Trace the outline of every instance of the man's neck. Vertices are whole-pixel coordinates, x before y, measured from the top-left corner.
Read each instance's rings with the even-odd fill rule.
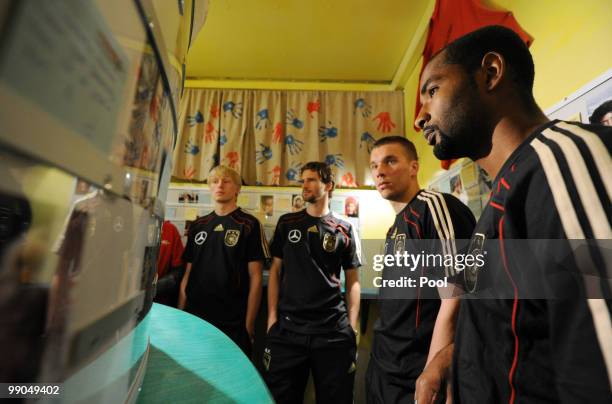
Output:
[[[409,188],[400,201],[390,201],[391,205],[394,210],[397,215],[405,208],[407,204],[411,202],[420,190],[421,189],[418,181],[414,181],[414,182]]]
[[[316,217],[321,217],[325,216],[330,213],[329,204],[329,197],[326,196],[313,203],[309,203],[306,209],[307,213],[311,216]]]
[[[549,121],[549,120],[539,109],[538,112],[528,115],[510,116],[502,118],[495,127],[492,138],[492,145],[491,150],[488,155],[476,161],[488,174],[492,180],[496,178],[501,168],[511,155],[525,140],[535,129]]]
[[[231,213],[235,210],[237,209],[237,205],[236,201],[231,201],[233,202],[221,203],[217,202],[214,209],[215,213],[219,216],[224,216]]]

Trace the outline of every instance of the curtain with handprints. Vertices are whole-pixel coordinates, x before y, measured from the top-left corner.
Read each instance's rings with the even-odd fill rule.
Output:
[[[175,149],[173,176],[180,180],[205,181],[212,166],[225,164],[239,171],[246,185],[297,185],[300,167],[308,161],[325,161],[333,167],[337,185],[341,187],[356,187],[372,184],[369,172],[369,152],[373,143],[379,138],[391,135],[404,135],[403,96],[401,92],[349,92],[186,89],[181,104],[179,119],[180,135]]]

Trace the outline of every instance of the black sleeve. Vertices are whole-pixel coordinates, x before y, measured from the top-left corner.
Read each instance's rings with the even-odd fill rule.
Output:
[[[286,239],[285,231],[284,230],[284,225],[280,219],[276,227],[270,249],[272,257],[283,258],[283,250]]]
[[[193,263],[195,252],[195,244],[194,240],[195,234],[195,226],[192,224],[189,229],[187,241],[182,256],[182,261],[185,263]]]
[[[587,234],[588,217],[576,214],[579,208],[569,192],[562,193],[570,197],[565,205],[558,205],[565,183],[557,183],[555,189],[551,187],[543,167],[530,176],[529,186],[514,194],[510,201],[515,206],[519,200],[524,209],[506,209],[504,230],[521,229],[521,234],[514,234],[527,243],[538,263],[540,279],[546,296],[549,343],[555,370],[555,382],[561,402],[609,402],[610,390],[606,357],[611,351],[610,340],[603,337],[609,333],[612,303],[610,299],[594,298],[587,284],[594,290],[604,289],[608,280],[607,276],[596,276],[593,271],[599,269],[606,270],[606,265],[597,265],[605,251],[592,246],[579,255],[572,253],[570,248],[561,247],[568,237],[575,244],[582,241],[577,241],[576,230]],[[585,209],[593,209],[597,195],[581,194],[581,201]],[[589,174],[592,181],[610,174],[592,170]],[[576,217],[573,228],[564,223],[561,215]],[[558,206],[565,206],[562,212]]]
[[[270,258],[267,242],[263,232],[263,228],[260,222],[256,219],[254,219],[253,226],[248,236],[247,241],[247,262],[256,261],[260,261],[265,259]]]
[[[361,266],[361,263],[359,243],[356,233],[351,225],[349,225],[348,232],[348,244],[342,252],[342,257],[341,264],[343,269],[345,270],[353,268],[357,268]]]

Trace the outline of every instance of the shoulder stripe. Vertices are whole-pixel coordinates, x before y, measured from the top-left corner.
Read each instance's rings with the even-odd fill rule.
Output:
[[[449,213],[443,196],[435,192],[423,191],[417,198],[427,203],[431,214],[434,221],[442,247],[442,251],[444,255],[450,255],[454,256],[456,253],[456,249],[454,241],[454,230],[451,234],[451,230],[448,226],[449,217],[445,216],[445,212]],[[450,267],[445,267],[446,276],[452,276],[455,274],[454,269],[454,265]],[[442,200],[442,207],[440,203],[440,197]]]
[[[444,197],[441,193],[434,191],[427,191],[426,189],[425,193],[433,195],[437,197],[443,210],[443,214],[442,219],[446,222],[449,233],[449,239],[454,240],[455,236],[454,228],[452,220],[446,201]],[[453,247],[453,253],[456,254],[456,251]]]
[[[552,140],[559,146],[565,157],[578,192],[580,200],[583,206],[590,225],[593,231],[594,237],[599,239],[610,238],[612,234],[609,222],[599,199],[591,178],[591,174],[588,171],[585,162],[576,145],[568,136],[548,129],[541,133],[547,138]]]
[[[590,151],[603,181],[608,194],[608,198],[612,198],[612,178],[609,174],[612,170],[612,160],[609,152],[607,148],[600,138],[595,134],[576,125],[574,125],[564,122],[560,122],[555,126],[569,131],[583,139]]]
[[[530,143],[539,157],[546,178],[550,187],[555,192],[551,192],[565,232],[568,239],[584,239],[585,237],[579,222],[568,192],[565,186],[562,175],[556,160],[551,150],[540,139],[536,138]]]

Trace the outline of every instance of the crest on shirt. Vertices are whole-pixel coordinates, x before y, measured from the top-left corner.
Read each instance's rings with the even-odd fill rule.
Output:
[[[479,267],[475,264],[471,266],[467,266],[464,270],[464,277],[465,285],[467,292],[472,293],[476,292],[477,288]],[[484,245],[486,238],[484,234],[480,233],[475,233],[473,237],[470,242],[468,250],[471,255],[475,256],[483,254],[484,249]]]
[[[225,238],[224,241],[226,246],[231,247],[235,246],[237,243],[240,235],[240,231],[238,230],[227,230],[225,234]]]
[[[323,246],[324,251],[329,252],[331,252],[335,251],[336,247],[336,235],[329,233],[325,233],[322,244]]]
[[[206,240],[207,236],[207,232],[206,231],[202,231],[198,233],[197,233],[194,238],[194,241],[196,245],[202,245]]]
[[[395,234],[394,253],[397,254],[402,254],[405,250],[406,238],[406,234],[402,233],[403,234]]]

